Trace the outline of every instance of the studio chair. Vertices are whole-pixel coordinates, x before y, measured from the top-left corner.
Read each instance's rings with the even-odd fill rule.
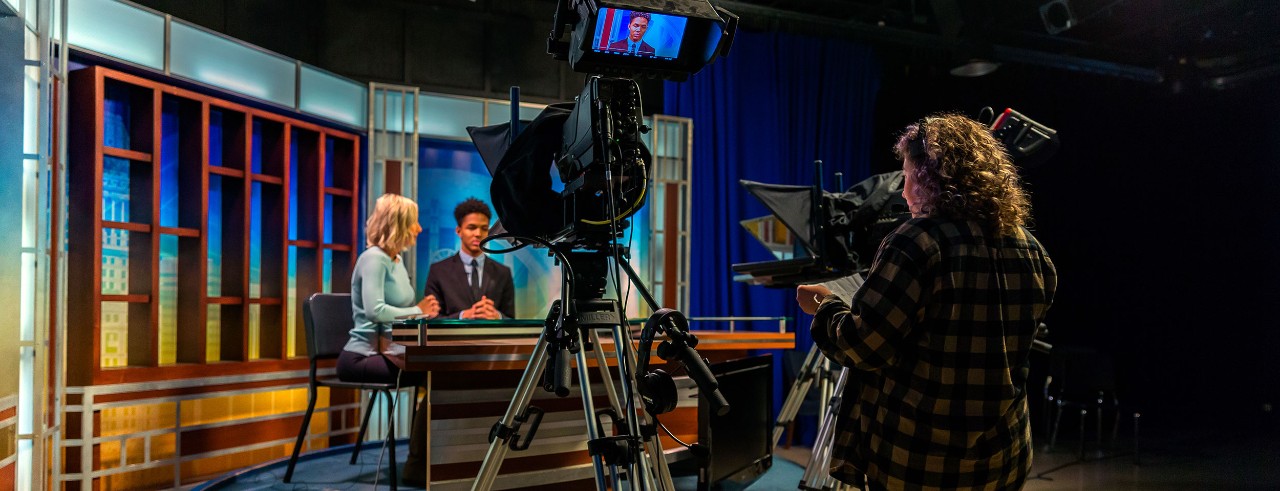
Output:
[[[1091,412],[1095,425],[1095,437],[1100,449],[1103,443],[1103,419],[1109,410],[1113,416],[1110,440],[1116,441],[1121,417],[1121,406],[1116,390],[1114,362],[1111,357],[1090,348],[1065,346],[1055,346],[1050,355],[1050,369],[1044,390],[1045,406],[1052,415],[1052,424],[1049,447],[1053,448],[1056,444],[1064,413],[1077,414],[1079,418],[1080,438],[1078,459],[1085,460],[1086,421]],[[1135,462],[1137,459],[1137,413],[1134,413]]]
[[[308,393],[308,406],[283,481],[289,483],[305,439],[318,396],[319,387],[324,386],[333,389],[353,389],[359,391],[371,391],[368,405],[365,410],[351,457],[350,463],[355,464],[363,442],[373,407],[379,396],[385,396],[388,420],[387,445],[389,454],[390,484],[392,490],[396,490],[397,478],[394,433],[394,399],[397,388],[395,379],[379,383],[342,382],[336,376],[322,377],[317,375],[318,360],[336,359],[345,347],[353,324],[351,298],[349,294],[336,294],[316,293],[303,302],[303,319],[310,366]],[[417,397],[416,390],[411,404]]]

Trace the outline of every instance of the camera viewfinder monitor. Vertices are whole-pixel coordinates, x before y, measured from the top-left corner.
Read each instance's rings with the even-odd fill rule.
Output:
[[[688,19],[681,16],[612,8],[601,8],[598,16],[591,51],[618,56],[644,58],[662,60],[674,60],[679,57]]]
[[[570,0],[560,0],[552,31],[548,37],[548,53],[559,59],[567,59],[572,70],[583,73],[631,78],[644,77],[683,81],[710,63],[718,56],[728,53],[737,24],[737,16],[713,6],[706,0],[665,0],[660,7],[652,9],[635,7],[659,4],[650,0],[575,0],[570,7]],[[564,26],[571,24],[572,28],[568,42],[562,41]]]

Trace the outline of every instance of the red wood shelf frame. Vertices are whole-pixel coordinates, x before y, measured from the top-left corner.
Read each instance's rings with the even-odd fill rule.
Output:
[[[209,375],[206,365],[223,374],[303,369],[306,363],[300,310],[303,299],[318,291],[349,291],[348,276],[358,250],[356,204],[361,136],[99,66],[74,71],[70,77],[68,276],[77,279],[68,289],[68,383],[74,385],[153,381]],[[159,363],[160,241],[165,236],[178,238],[176,365]],[[127,303],[127,367],[102,368],[103,302]],[[104,230],[128,231],[128,292],[119,294],[102,294]],[[128,160],[128,221],[104,219],[104,159]],[[161,156],[178,152],[177,224],[161,224],[161,185]],[[129,106],[122,130],[128,144],[107,145],[106,102],[110,97]],[[210,186],[215,179],[221,190],[221,241],[210,244]],[[208,313],[212,309],[220,311],[220,351],[216,359],[207,359],[206,344]],[[177,146],[162,148],[162,117],[177,112]],[[258,233],[257,265],[260,290],[249,294],[251,230]],[[294,359],[288,358],[289,321],[292,316],[297,330]],[[258,316],[259,339],[248,339],[251,310]],[[221,252],[220,270],[210,270],[210,250]],[[289,298],[289,267],[296,269],[295,295]],[[222,127],[221,140],[214,141],[209,128],[216,123]],[[331,224],[324,223],[326,203],[335,207]],[[291,217],[298,221],[296,238],[288,237]],[[250,343],[257,343],[259,359],[249,361]],[[219,280],[220,291],[209,291],[211,274]],[[251,209],[255,193],[261,204],[258,213]],[[210,162],[211,154],[221,154],[222,162]],[[296,250],[296,261],[290,265],[290,247]],[[322,284],[326,269],[333,284]],[[330,250],[331,264],[324,263],[325,251]]]

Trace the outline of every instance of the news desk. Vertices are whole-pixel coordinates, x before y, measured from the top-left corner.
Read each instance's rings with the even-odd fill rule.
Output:
[[[425,373],[425,394],[420,407],[429,421],[427,481],[430,489],[470,489],[488,448],[489,430],[505,413],[542,330],[543,319],[475,320],[439,319],[413,319],[396,324],[395,339],[406,346],[406,369]],[[594,488],[592,465],[586,447],[587,436],[583,406],[575,375],[574,390],[564,399],[535,387],[530,405],[540,407],[546,413],[528,449],[507,453],[494,488]],[[773,331],[692,331],[700,341],[696,348],[703,357],[715,362],[745,357],[751,350],[794,349],[794,333]],[[658,417],[669,430],[689,444],[697,440],[698,391],[692,380],[678,376],[676,381],[681,395],[676,410]],[[609,407],[609,398],[601,379],[598,359],[610,367],[618,365],[610,330],[599,330],[596,351],[587,353],[592,382],[592,399],[596,408]],[[668,461],[683,459],[687,451],[660,431],[663,448]],[[654,353],[649,366],[675,374],[685,373],[674,362],[669,365]],[[643,319],[631,320],[633,341],[638,339]],[[740,318],[736,320],[773,320],[784,326],[787,318]],[[613,367],[610,379],[616,382],[618,372]],[[605,434],[612,434],[611,424],[605,423]]]

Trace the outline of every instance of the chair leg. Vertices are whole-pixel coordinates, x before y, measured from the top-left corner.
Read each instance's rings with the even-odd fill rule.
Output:
[[[317,399],[317,387],[314,385],[309,385],[309,393],[308,406],[291,455],[283,481],[286,483],[290,482],[304,441],[315,406]]]
[[[372,413],[373,407],[381,391],[371,391],[369,402],[365,409],[352,454],[350,460],[350,464],[355,464],[361,449],[362,444],[365,438],[367,428]]]
[[[1102,430],[1103,408],[1102,400],[1100,398],[1095,410],[1095,420],[1096,444],[1098,449],[1102,449]]]
[[[1139,436],[1139,426],[1141,415],[1138,411],[1133,413],[1134,435],[1134,459],[1133,461],[1134,465],[1141,465],[1140,457]]]
[[[1113,443],[1118,440],[1119,425],[1121,421],[1121,407],[1117,401],[1113,401],[1113,409],[1115,412],[1115,416],[1113,425],[1112,438]]]
[[[389,448],[389,463],[390,485],[391,491],[396,491],[398,483],[397,468],[397,463],[395,449],[396,445],[395,438],[395,426],[394,401],[397,394],[394,394],[390,391],[386,391],[386,395],[388,423],[388,429],[386,439],[386,444]]]
[[[1079,433],[1080,437],[1078,449],[1078,460],[1085,460],[1084,443],[1085,420],[1088,412],[1088,410],[1082,407],[1079,412]]]
[[[1056,404],[1056,413],[1052,428],[1049,447],[1051,449],[1056,446],[1056,441],[1060,427],[1061,417],[1064,409],[1061,403]]]

